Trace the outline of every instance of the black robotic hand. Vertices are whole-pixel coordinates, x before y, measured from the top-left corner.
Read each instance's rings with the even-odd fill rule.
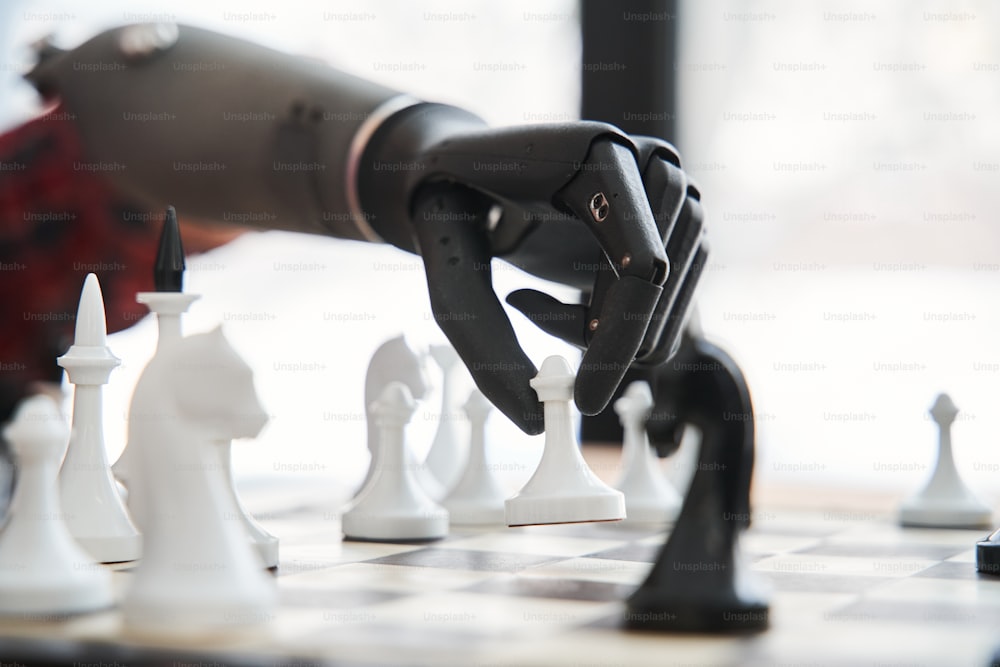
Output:
[[[564,304],[541,292],[519,289],[506,300],[545,331],[585,350],[577,378],[575,399],[584,415],[602,411],[632,363],[656,365],[672,355],[706,254],[698,192],[682,172],[676,152],[668,143],[650,138],[630,138],[613,126],[590,122],[494,129],[450,107],[424,105],[403,113],[373,141],[361,164],[360,201],[370,223],[385,239],[423,255],[434,316],[487,396],[525,431],[536,432],[542,429],[540,405],[528,384],[536,369],[522,350],[492,286],[491,259],[497,256],[537,276],[579,288],[590,295],[587,304]],[[409,192],[405,209],[382,196],[386,191]],[[434,136],[415,151],[416,137]],[[383,168],[379,165],[406,165],[405,169]]]
[[[673,147],[657,139],[629,137],[611,125],[587,122],[493,129],[473,115],[455,107],[417,102],[392,90],[317,63],[197,28],[155,23],[108,30],[70,52],[39,45],[39,64],[27,75],[46,99],[58,99],[77,126],[91,166],[150,207],[173,203],[187,215],[369,241],[385,241],[423,256],[434,315],[486,395],[526,433],[542,431],[542,408],[528,382],[536,370],[522,350],[492,286],[491,260],[497,256],[541,277],[578,288],[590,294],[587,304],[563,304],[542,293],[520,289],[507,300],[544,330],[586,350],[577,378],[576,401],[582,412],[593,415],[605,407],[630,364],[659,364],[673,354],[706,254],[698,192],[685,176]]]

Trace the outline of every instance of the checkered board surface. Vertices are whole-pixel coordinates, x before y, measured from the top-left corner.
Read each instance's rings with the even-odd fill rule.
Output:
[[[5,621],[0,625],[0,663],[94,665],[287,665],[316,663],[338,665],[462,665],[468,667],[501,667],[521,665],[627,666],[652,665],[756,665],[808,667],[814,665],[988,665],[1000,642],[1000,580],[975,573],[974,544],[985,531],[902,529],[883,516],[758,511],[742,545],[752,568],[772,589],[771,629],[749,637],[648,634],[622,631],[623,598],[643,579],[663,540],[663,534],[618,524],[585,524],[455,532],[444,540],[422,544],[343,542],[336,516],[302,510],[268,518],[267,528],[282,538],[281,565],[276,577],[281,603],[267,630],[246,637],[186,646],[148,644],[121,635],[119,614],[113,611],[48,622]],[[121,591],[131,575],[125,569],[115,575]]]

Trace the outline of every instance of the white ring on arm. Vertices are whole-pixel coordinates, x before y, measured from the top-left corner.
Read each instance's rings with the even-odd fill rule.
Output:
[[[358,230],[366,240],[376,243],[384,243],[384,241],[368,222],[361,207],[358,189],[358,178],[361,158],[371,138],[384,121],[399,111],[422,102],[408,95],[399,95],[384,102],[371,112],[356,132],[350,144],[346,169],[346,197],[352,220]]]

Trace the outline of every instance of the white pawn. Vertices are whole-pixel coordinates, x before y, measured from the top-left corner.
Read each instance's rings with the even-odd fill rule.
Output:
[[[622,396],[614,403],[614,410],[619,416],[624,432],[622,455],[622,474],[615,487],[624,493],[628,522],[668,523],[675,521],[680,510],[681,498],[657,467],[650,445],[645,426],[654,403],[649,386],[646,382],[637,381],[630,384]]]
[[[422,540],[437,539],[447,535],[449,522],[448,512],[429,497],[419,482],[412,464],[413,458],[408,456],[403,429],[414,413],[416,404],[407,386],[400,382],[393,381],[388,384],[370,408],[378,432],[379,440],[371,480],[348,507],[342,517],[342,528],[346,538],[368,540]]]
[[[74,389],[73,427],[67,452],[59,476],[61,503],[66,510],[66,524],[76,541],[96,560],[103,563],[132,561],[140,558],[142,549],[141,536],[127,512],[108,464],[103,433],[102,385],[107,384],[111,371],[121,363],[107,347],[107,331],[103,299],[97,276],[91,272],[85,279],[77,315],[74,345],[57,361],[66,371]]]
[[[458,481],[463,471],[463,466],[469,456],[468,448],[463,440],[460,425],[462,418],[461,411],[457,410],[453,400],[456,370],[462,368],[457,352],[449,345],[430,345],[430,355],[442,371],[442,378],[440,420],[430,449],[426,458],[427,467],[444,489],[451,489]]]
[[[600,521],[616,521],[626,518],[624,495],[606,485],[592,472],[582,456],[575,436],[570,411],[575,376],[566,360],[559,356],[550,356],[543,363],[539,373],[529,382],[544,405],[545,443],[541,460],[536,471],[519,493],[505,502],[506,523],[511,526]]]
[[[370,360],[365,379],[365,401],[367,436],[367,443],[370,454],[369,468],[357,495],[361,494],[372,480],[379,455],[380,442],[376,420],[371,407],[391,381],[401,381],[408,389],[412,398],[421,399],[426,395],[429,385],[423,357],[414,350],[404,336],[400,335],[385,342],[377,349]],[[407,464],[413,471],[427,495],[436,502],[445,496],[447,490],[430,471],[426,462],[419,462],[411,449],[406,448]]]
[[[0,615],[55,615],[81,613],[110,607],[113,603],[110,572],[94,562],[74,540],[63,521],[57,482],[59,463],[66,448],[68,433],[56,403],[48,396],[35,396],[22,402],[4,433],[12,448],[19,472],[8,521],[0,537]]]
[[[234,519],[242,524],[251,543],[257,551],[266,568],[276,568],[279,563],[279,539],[263,528],[243,505],[237,491],[232,464],[232,440],[223,440],[216,443],[220,469],[225,481],[225,486],[232,515]]]
[[[466,468],[462,476],[442,503],[449,513],[452,525],[495,525],[504,523],[504,503],[507,495],[499,484],[487,461],[485,435],[486,423],[493,406],[477,388],[471,394],[463,408],[471,424],[471,440]]]
[[[992,511],[974,496],[962,480],[955,466],[952,452],[951,427],[958,413],[958,409],[947,394],[940,394],[929,412],[939,427],[939,453],[936,467],[930,479],[922,490],[902,504],[900,512],[901,524],[908,526],[954,528],[962,527],[977,528],[991,527]]]
[[[136,385],[130,412],[129,436],[142,444],[136,451],[137,474],[142,483],[129,492],[139,495],[140,525],[144,526],[144,553],[122,605],[126,629],[134,634],[184,639],[246,633],[257,630],[271,620],[278,599],[273,580],[267,575],[240,522],[226,518],[233,509],[219,467],[219,442],[258,435],[268,419],[253,388],[253,373],[218,330],[181,339],[150,361]]]

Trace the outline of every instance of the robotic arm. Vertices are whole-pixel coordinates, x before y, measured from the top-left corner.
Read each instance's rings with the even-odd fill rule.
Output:
[[[575,400],[584,415],[602,411],[631,364],[660,364],[674,353],[706,253],[698,191],[685,175],[673,146],[657,139],[627,136],[612,125],[587,122],[491,129],[479,118],[456,107],[422,102],[322,65],[198,28],[147,23],[107,31],[69,52],[41,45],[38,64],[27,76],[45,98],[59,99],[77,124],[90,161],[80,167],[105,174],[119,187],[153,207],[173,204],[196,217],[373,242],[387,242],[423,257],[434,316],[486,395],[527,433],[542,431],[542,409],[528,383],[537,371],[520,346],[492,286],[490,260],[497,256],[541,277],[589,291],[589,304],[563,304],[540,292],[519,289],[506,299],[543,329],[585,350],[576,385]]]

